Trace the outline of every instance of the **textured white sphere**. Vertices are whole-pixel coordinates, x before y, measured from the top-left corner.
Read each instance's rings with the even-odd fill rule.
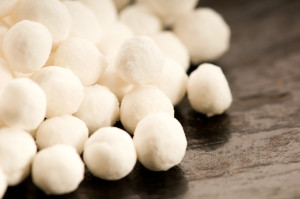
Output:
[[[139,84],[143,84],[152,82],[156,80],[160,76],[163,69],[164,62],[164,58],[162,52],[152,39],[148,37],[144,36],[136,36],[126,41],[121,47],[116,57],[115,64],[114,66],[120,77],[129,82]]]
[[[132,84],[123,80],[116,72],[114,68],[115,67],[108,67],[103,76],[99,79],[97,83],[101,85],[105,86],[111,90],[116,96],[118,98],[119,102],[121,102],[124,95],[130,91],[134,86],[134,84]]]
[[[13,75],[10,69],[9,68],[8,64],[4,59],[0,58],[0,92],[1,90],[9,81],[13,79]]]
[[[0,0],[0,18],[1,18],[10,14],[17,6],[20,0]]]
[[[3,197],[6,191],[8,185],[7,184],[7,180],[5,175],[1,168],[0,169],[0,198],[4,198]]]
[[[20,21],[24,19],[39,22],[48,28],[51,33],[53,37],[53,44],[56,45],[67,38],[69,35],[71,27],[71,17],[66,7],[58,0],[22,0],[15,13],[15,21]]]
[[[213,10],[209,8],[199,8],[177,20],[174,26],[174,31],[176,35],[180,38],[187,48],[189,52],[191,59],[192,63],[196,64],[203,61],[210,61],[218,59],[221,56],[228,50],[230,43],[230,31],[229,27],[224,20],[220,14]]]
[[[131,29],[125,24],[120,22],[116,22],[108,26],[104,29],[99,42],[97,45],[98,48],[103,54],[105,56],[109,59],[114,59],[114,58],[122,45],[127,40],[133,37],[133,33]]]
[[[111,126],[116,122],[119,117],[119,102],[117,98],[110,90],[105,87],[96,84],[92,86],[85,88],[85,92],[83,100],[78,111],[73,115],[79,118],[85,122],[88,128],[90,133],[92,133],[98,129],[102,127]]]
[[[34,184],[42,190],[47,194],[64,194],[72,192],[77,189],[84,177],[84,165],[80,157],[74,148],[70,146],[66,145],[55,145],[48,148],[43,149],[38,153],[34,159],[32,166],[32,177]]]
[[[50,118],[42,122],[37,130],[36,137],[36,142],[39,149],[43,149],[57,144],[63,144],[73,146],[77,151],[80,155],[82,153],[85,141],[88,139],[88,129],[85,123],[81,120],[76,117],[69,115],[65,115],[63,116],[59,116]]]
[[[135,165],[137,158],[135,148],[132,139],[127,132],[124,131],[115,127],[106,127],[98,130],[89,138],[85,145],[84,154],[84,161],[87,166],[94,176],[107,180],[118,180],[128,175],[133,169]]]
[[[116,22],[118,17],[116,8],[112,0],[80,0],[80,2],[81,2],[87,6],[95,15],[101,27],[104,27],[113,23]]]
[[[36,83],[29,79],[25,78],[17,78],[7,83],[0,94],[0,118],[2,122],[8,126],[14,127],[26,130],[32,130],[38,127],[38,126],[43,120],[45,116],[46,110],[46,96],[43,90]]]
[[[137,35],[146,35],[150,36],[161,31],[162,27],[161,21],[160,20],[157,16],[153,14],[145,7],[138,4],[134,4],[126,7],[120,13],[120,21],[124,23],[130,27],[133,32]]]
[[[0,166],[5,174],[7,178],[8,185],[13,186],[18,184],[22,182],[29,174],[30,170],[30,166],[34,157],[36,153],[37,149],[34,139],[32,138],[30,134],[24,131],[12,128],[2,128],[0,131]]]
[[[96,44],[99,40],[100,39],[101,31],[100,26],[95,15],[90,9],[80,2],[76,1],[65,1],[64,4],[68,10],[71,16],[71,27],[70,36],[80,37],[81,38],[86,39]]]
[[[136,88],[135,88],[125,95],[121,103],[120,114],[120,118],[122,123],[124,127],[129,133],[133,134],[135,129],[138,122],[142,120],[143,118],[151,113],[160,112],[165,112],[174,117],[174,109],[172,104],[169,98],[159,89],[155,86],[141,86]]]
[[[147,116],[142,120],[138,124],[135,131],[133,139],[137,153],[138,160],[147,168],[154,171],[165,171],[176,165],[178,165],[184,157],[187,145],[187,142],[184,131],[179,121],[174,118],[166,113],[154,113]]]
[[[64,68],[56,66],[49,66],[44,68],[33,74],[31,78],[37,83],[39,84],[46,94],[47,100],[47,106],[46,117],[48,118],[68,114],[73,114],[78,110],[81,103],[84,95],[83,90],[83,86],[80,80],[71,70]]]
[[[174,106],[176,105],[182,100],[185,95],[187,88],[188,77],[184,70],[178,63],[178,62],[172,59],[166,59],[164,69],[161,76],[158,81],[153,84],[163,91],[169,98]]]
[[[54,65],[64,67],[69,69],[73,71],[80,79],[83,85],[88,86],[95,84],[100,77],[104,72],[107,64],[104,56],[102,55],[94,44],[87,40],[79,38],[70,38],[60,44],[55,53],[54,58]]]
[[[227,109],[229,108],[232,102],[232,97],[230,89],[227,81],[220,67],[216,66],[212,64],[205,63],[198,66],[199,67],[191,73],[188,81],[188,85],[187,92],[189,101],[193,109],[199,112],[207,115],[208,117],[216,115],[221,114]]]
[[[12,70],[25,73],[30,73],[35,71],[42,67],[46,62],[48,58],[51,51],[52,45],[52,35],[45,26],[37,22],[26,20],[24,20],[19,22],[10,28],[6,34],[3,40],[2,48],[6,58],[9,63]]]
[[[159,16],[166,26],[171,26],[177,18],[183,15],[192,11],[192,10],[196,5],[198,1],[199,0],[138,0],[138,2],[146,6]]]
[[[177,61],[185,71],[187,71],[189,67],[190,63],[189,53],[187,49],[177,36],[172,32],[170,31],[162,31],[152,36],[152,37],[161,50],[165,57],[173,59]]]

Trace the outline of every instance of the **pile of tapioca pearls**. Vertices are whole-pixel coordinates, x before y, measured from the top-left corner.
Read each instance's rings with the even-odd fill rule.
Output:
[[[207,63],[202,64],[188,77],[186,73],[190,63],[197,64],[218,59],[229,47],[230,29],[221,16],[211,8],[195,8],[198,0],[139,0],[133,4],[126,0],[80,0],[76,1],[42,0],[0,0],[0,181],[0,199],[4,194],[7,187],[20,184],[30,173],[34,184],[47,194],[63,194],[75,191],[84,177],[84,163],[94,176],[107,180],[117,180],[125,177],[133,170],[137,160],[148,169],[155,171],[165,171],[180,163],[186,151],[187,141],[182,126],[174,117],[174,107],[182,100],[186,93],[193,109],[210,117],[224,112],[232,102],[231,92],[226,79],[220,67]],[[126,131],[112,126],[120,120]]]

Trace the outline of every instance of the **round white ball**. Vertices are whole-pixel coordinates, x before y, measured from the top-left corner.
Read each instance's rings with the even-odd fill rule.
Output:
[[[71,16],[71,27],[70,36],[80,37],[81,38],[86,39],[94,43],[94,44],[98,43],[100,39],[101,31],[100,26],[95,15],[90,9],[80,2],[76,1],[65,1],[64,4],[68,10]]]
[[[25,73],[30,73],[35,71],[42,67],[46,62],[48,58],[51,51],[52,45],[52,35],[45,26],[37,22],[24,20],[19,22],[10,28],[6,34],[3,40],[2,48],[6,58],[9,63],[12,70]]]
[[[32,177],[34,184],[42,190],[47,194],[64,194],[69,193],[77,189],[77,188],[84,177],[84,165],[80,157],[74,148],[70,146],[66,145],[55,145],[48,148],[42,150],[38,153],[34,159],[32,166]]]
[[[129,133],[133,134],[137,124],[146,116],[151,113],[160,112],[165,112],[174,117],[174,109],[172,104],[169,98],[159,89],[155,86],[141,86],[136,88],[135,88],[125,95],[121,103],[120,114],[120,118],[122,123],[124,127]]]
[[[7,178],[8,185],[13,186],[18,184],[22,182],[29,174],[30,170],[30,166],[34,157],[36,153],[37,149],[34,139],[28,133],[24,131],[11,128],[2,128],[0,131],[0,166],[5,174]]]
[[[138,160],[147,168],[154,171],[165,171],[176,165],[178,165],[184,157],[187,145],[187,142],[184,131],[180,123],[173,117],[166,113],[155,113],[149,115],[139,122],[136,128],[133,139],[137,153]]]
[[[162,27],[162,25],[160,19],[149,11],[146,7],[144,7],[138,4],[136,4],[128,6],[121,11],[120,16],[120,21],[124,23],[130,27],[133,32],[137,35],[146,35],[150,36],[161,31]]]
[[[106,127],[98,130],[93,134],[85,144],[84,155],[84,161],[87,166],[94,176],[107,180],[118,180],[128,175],[133,169],[135,165],[137,158],[135,148],[132,139],[127,132],[117,128],[113,127]]]
[[[115,95],[111,91],[105,87],[96,84],[92,86],[85,88],[85,92],[83,100],[78,111],[74,115],[85,122],[88,128],[90,133],[92,133],[98,129],[102,127],[111,126],[116,122],[119,116],[119,102]]]
[[[81,2],[87,6],[95,15],[101,27],[105,27],[117,21],[118,17],[116,8],[114,4],[111,0],[80,0],[80,2]]]
[[[156,80],[160,75],[163,69],[164,58],[160,49],[151,38],[144,36],[136,36],[126,41],[121,47],[116,57],[115,66],[116,70],[120,76],[120,77],[129,82],[138,84],[142,84],[149,83]]]
[[[20,21],[24,19],[39,22],[48,28],[51,33],[53,37],[53,44],[56,45],[67,38],[69,35],[71,27],[71,17],[66,7],[58,0],[22,0],[19,5],[15,14],[15,21]]]
[[[146,6],[159,16],[166,26],[171,26],[177,18],[183,15],[192,11],[192,10],[196,5],[198,1],[199,0],[138,0],[138,2]]]
[[[174,26],[174,31],[176,35],[180,38],[187,48],[189,52],[191,59],[192,63],[196,64],[200,62],[207,61],[212,61],[217,59],[221,56],[228,50],[230,42],[230,31],[229,27],[224,20],[220,14],[213,10],[209,8],[200,8],[192,12],[177,20]]]
[[[76,117],[69,115],[65,115],[63,116],[59,116],[50,118],[42,122],[39,127],[36,134],[36,142],[39,149],[43,149],[57,144],[63,144],[73,146],[77,151],[80,155],[82,153],[85,141],[88,139],[88,129],[85,123],[81,120]]]
[[[13,75],[11,71],[10,70],[8,65],[4,59],[0,58],[0,92],[4,86],[10,81],[13,79]]]
[[[170,31],[163,31],[152,36],[153,40],[154,40],[161,50],[165,57],[173,59],[177,61],[185,71],[187,71],[189,67],[190,63],[189,53],[187,49],[177,36],[172,32]]]
[[[200,65],[197,69],[190,74],[188,82],[187,92],[189,101],[193,109],[199,112],[207,115],[208,117],[216,115],[221,114],[227,109],[229,108],[232,102],[232,97],[230,89],[227,81],[220,67],[216,66],[212,64],[205,63]]]
[[[104,56],[102,55],[94,44],[87,40],[79,38],[70,38],[60,44],[55,53],[54,58],[54,65],[64,67],[72,70],[80,79],[83,85],[88,86],[95,84],[100,77],[104,72],[107,64]]]
[[[5,175],[1,168],[0,169],[0,198],[4,198],[3,197],[6,191],[8,185],[7,184],[7,180]]]
[[[26,130],[31,130],[37,128],[39,124],[43,121],[46,111],[46,96],[43,90],[36,83],[29,79],[25,78],[17,78],[7,83],[0,94],[0,118],[2,122],[8,126],[10,126]]]
[[[17,6],[20,0],[0,0],[0,18],[4,17],[10,14]]]
[[[105,56],[109,59],[114,59],[118,51],[125,41],[133,37],[133,33],[131,29],[126,25],[123,23],[119,22],[111,24],[104,29],[99,42],[97,45],[98,48],[103,54]]]
[[[46,117],[48,118],[68,114],[73,114],[78,110],[81,103],[84,95],[83,90],[83,86],[80,80],[71,70],[64,68],[56,66],[50,66],[43,68],[34,74],[33,74],[31,78],[40,85],[46,94],[47,100],[47,106]]]
[[[187,88],[188,77],[184,70],[183,69],[178,63],[178,62],[172,59],[166,59],[164,69],[161,76],[158,81],[153,84],[163,91],[169,98],[174,106],[175,106],[182,100],[185,95]]]
[[[113,67],[108,67],[103,76],[99,79],[97,83],[101,85],[105,86],[111,90],[116,96],[118,98],[119,102],[121,102],[124,95],[130,91],[132,88],[133,90],[134,85],[123,80],[116,72]]]

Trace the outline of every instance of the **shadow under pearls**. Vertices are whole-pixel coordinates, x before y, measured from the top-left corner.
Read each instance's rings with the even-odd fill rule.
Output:
[[[178,197],[184,194],[188,189],[188,182],[182,169],[178,165],[172,168],[167,171],[156,172],[148,170],[139,163],[138,162],[132,175],[127,176],[132,180],[134,188],[137,191],[139,198],[163,198],[167,197],[170,198],[174,197]]]
[[[187,97],[185,97],[181,103],[175,108],[175,116],[183,126],[185,131],[188,143],[188,149],[192,149],[196,148],[202,150],[208,151],[210,150],[214,150],[222,146],[230,140],[231,134],[231,123],[230,116],[225,113],[221,115],[217,115],[212,117],[207,117],[204,115],[193,110],[189,104]]]
[[[85,180],[80,184],[80,188],[71,194],[65,195],[66,198],[85,199],[94,199],[103,198],[108,199],[123,198],[127,199],[148,198],[161,198],[173,196],[179,196],[185,193],[188,189],[188,182],[184,175],[184,172],[177,166],[174,167],[165,172],[156,172],[150,171],[144,168],[138,161],[133,171],[126,177],[120,180],[114,181],[110,181],[102,180],[94,176],[86,168],[85,176]],[[54,197],[63,199],[64,196],[58,196]],[[40,194],[38,198],[42,198],[43,192]]]
[[[33,184],[32,179],[29,177],[22,183],[19,186],[9,187],[3,199],[17,199],[23,196],[22,199],[44,199],[42,198],[51,199],[70,199],[68,198],[77,199],[96,199],[103,198],[108,199],[113,198],[111,199],[118,198],[125,198],[128,196],[134,195],[134,192],[131,180],[127,176],[123,179],[115,181],[110,181],[102,180],[92,175],[86,167],[85,172],[85,179],[80,183],[79,188],[72,192],[67,194],[59,195],[47,195],[41,190]]]
[[[83,187],[77,191],[76,195],[79,195],[81,199],[85,198],[87,199],[110,198],[125,198],[129,196],[133,195],[134,191],[132,188],[132,183],[128,176],[120,180],[114,181],[109,181],[100,179],[94,176],[86,169],[85,178],[85,179],[80,186]]]
[[[129,199],[134,198],[164,198],[164,196],[179,196],[183,194],[187,191],[188,187],[188,182],[184,175],[184,172],[180,168],[176,166],[165,172],[156,172],[150,171],[144,168],[138,161],[133,171],[129,175],[124,178],[120,180],[114,181],[110,181],[102,180],[93,176],[87,169],[85,175],[85,179],[80,186],[83,188],[76,190],[76,198],[84,199],[87,198],[91,199],[102,198],[124,198]],[[89,193],[93,193],[92,195]]]
[[[68,198],[73,195],[74,196],[75,196],[74,191],[73,193],[56,196],[57,195],[46,195],[44,192],[34,185],[32,180],[30,176],[29,176],[20,184],[16,186],[8,187],[8,188],[3,198],[4,199],[20,199],[18,198],[27,199],[42,199],[44,198],[49,199],[53,198],[57,199],[61,199]],[[76,198],[78,198],[77,197],[73,197]]]

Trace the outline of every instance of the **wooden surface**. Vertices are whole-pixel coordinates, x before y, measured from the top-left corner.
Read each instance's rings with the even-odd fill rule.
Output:
[[[191,109],[186,99],[176,108],[176,116],[184,126],[188,141],[188,148],[183,162],[178,166],[166,172],[152,172],[148,171],[138,164],[133,172],[123,180],[112,182],[103,181],[95,178],[87,171],[85,179],[76,192],[63,196],[51,197],[56,198],[88,199],[97,198],[223,198],[300,198],[300,51],[300,0],[254,0],[250,1],[234,0],[202,0],[199,6],[209,6],[214,8],[222,14],[232,29],[232,42],[230,50],[216,64],[222,66],[231,87],[234,98],[233,105],[226,114],[209,119]],[[5,198],[42,198],[46,196],[34,186],[29,177],[25,182],[15,188],[9,188]]]

